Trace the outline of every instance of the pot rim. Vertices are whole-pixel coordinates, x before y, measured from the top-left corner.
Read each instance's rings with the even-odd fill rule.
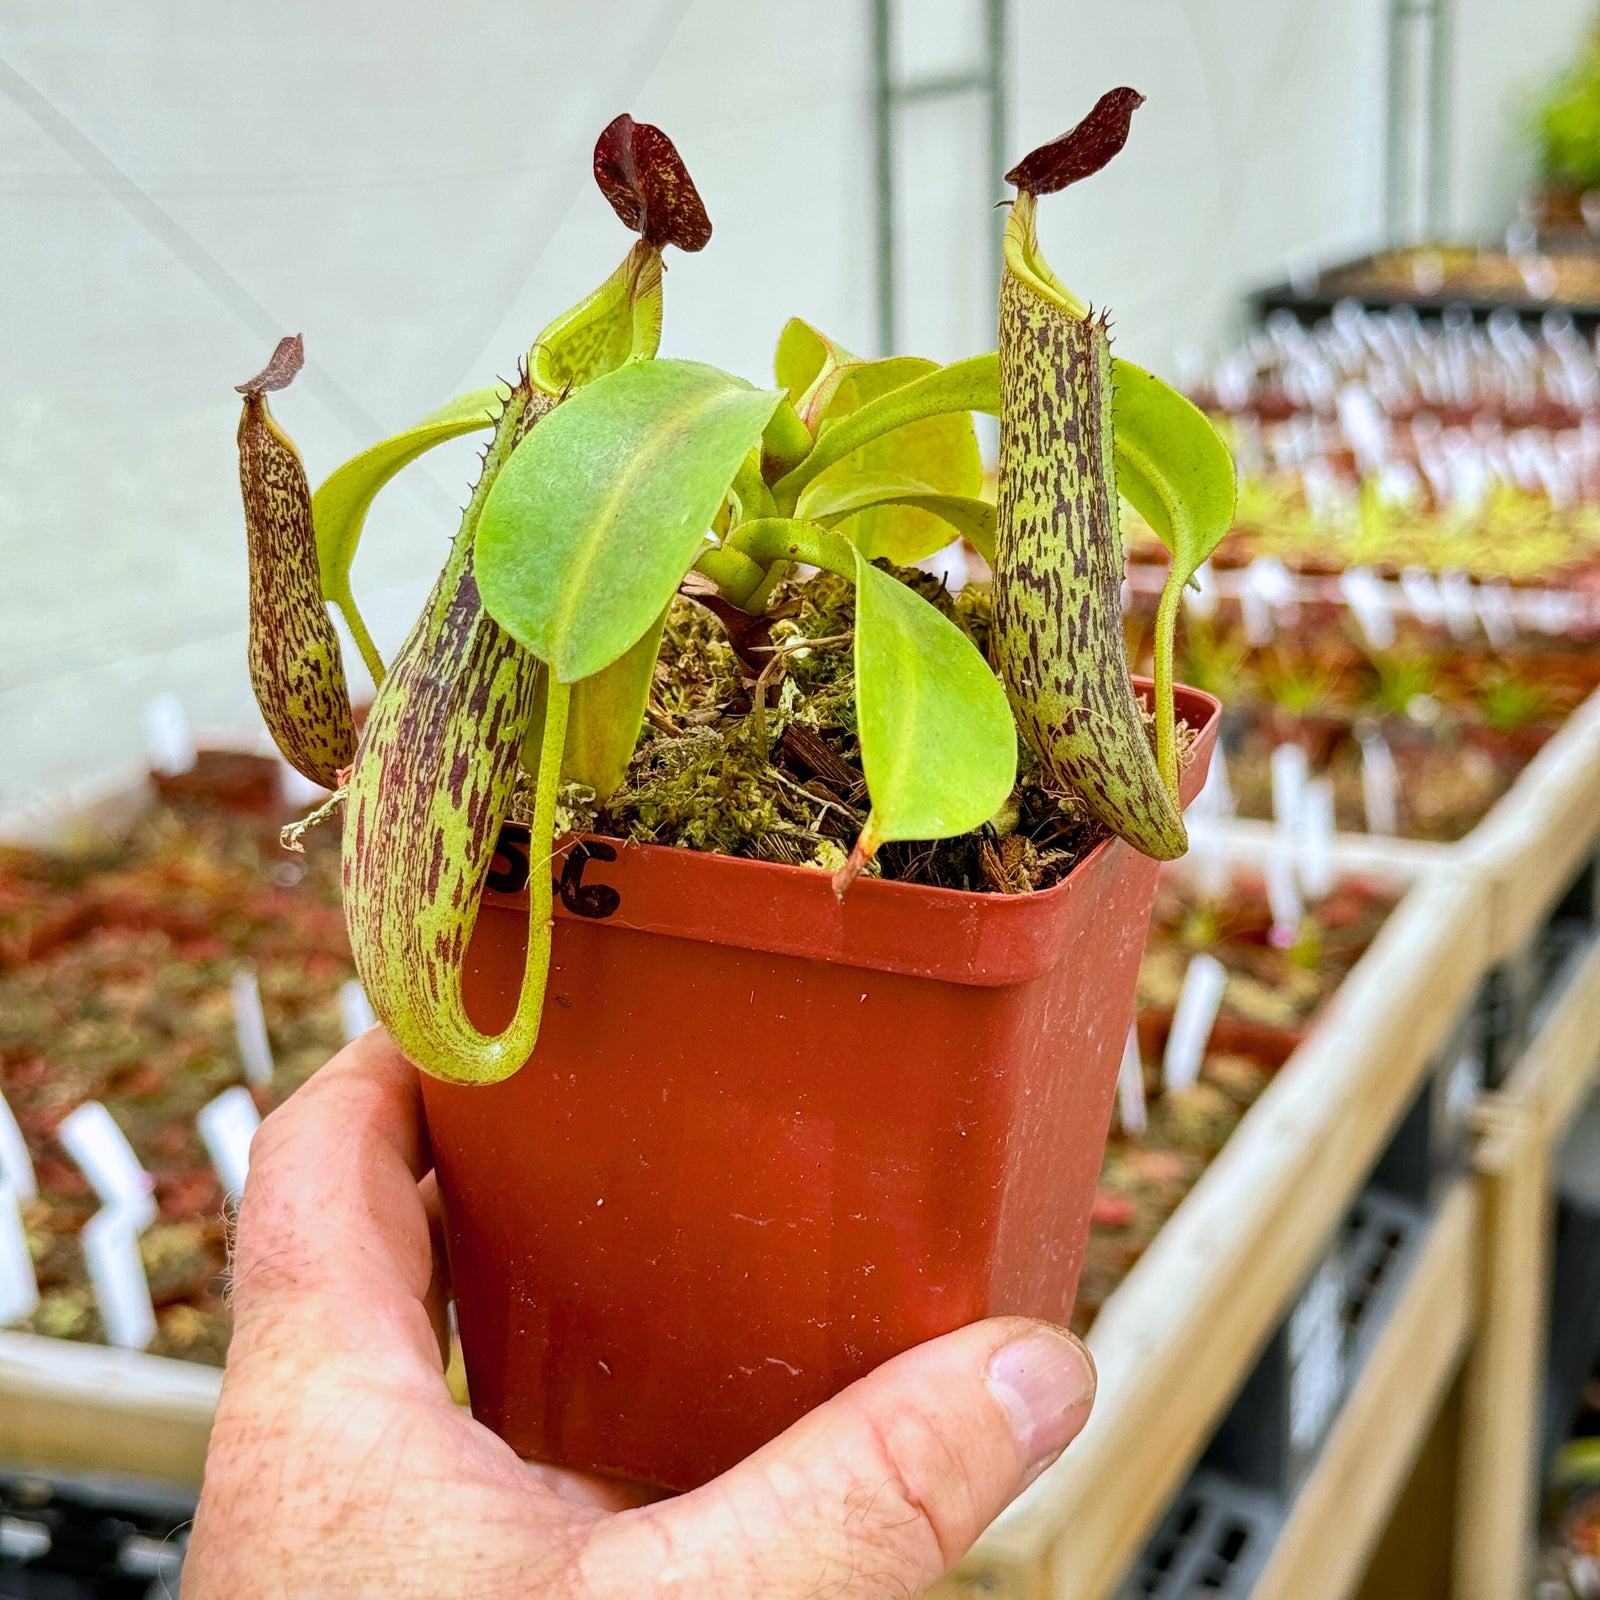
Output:
[[[735,949],[982,986],[1011,984],[1039,976],[1058,960],[1070,903],[1094,904],[1123,870],[1131,847],[1109,834],[1051,887],[1015,895],[861,878],[842,900],[834,895],[828,873],[818,869],[585,833],[562,838],[551,855],[558,889],[556,924],[662,935]],[[502,832],[497,862],[481,901],[480,929],[492,922],[497,937],[526,938],[527,829],[513,824]],[[1199,753],[1208,753],[1222,712],[1219,702],[1199,690],[1177,689],[1179,713],[1196,734]],[[1182,787],[1186,805],[1200,789],[1204,761],[1188,766]],[[554,960],[561,965],[563,940],[558,940]]]

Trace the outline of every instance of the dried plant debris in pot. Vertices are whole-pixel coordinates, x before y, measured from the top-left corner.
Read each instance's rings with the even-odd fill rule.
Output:
[[[764,638],[736,652],[723,626],[709,610],[681,594],[669,611],[643,729],[623,782],[603,808],[576,785],[563,794],[562,824],[638,841],[833,870],[843,863],[866,815],[868,803],[856,732],[851,643],[855,596],[852,585],[827,572],[780,587],[765,618]],[[1016,893],[1048,887],[1062,880],[1107,833],[1072,800],[1048,793],[1025,757],[1022,776],[1001,814],[977,831],[943,841],[885,844],[868,872],[889,879],[963,890]],[[988,642],[990,594],[978,585],[951,596],[932,574],[877,563],[931,601],[984,651]],[[532,795],[523,795],[516,814],[527,816]]]

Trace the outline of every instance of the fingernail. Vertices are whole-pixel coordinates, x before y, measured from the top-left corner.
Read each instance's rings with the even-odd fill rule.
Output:
[[[1038,1327],[1003,1345],[991,1358],[986,1373],[987,1383],[1010,1417],[1024,1462],[1032,1468],[1053,1459],[1083,1427],[1096,1390],[1096,1376],[1093,1361],[1085,1347],[1067,1332]]]

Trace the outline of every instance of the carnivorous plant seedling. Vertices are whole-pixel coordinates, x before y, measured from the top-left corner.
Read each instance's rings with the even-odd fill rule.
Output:
[[[1171,683],[1171,604],[1157,642],[1156,752],[1139,717],[1120,643],[1118,489],[1172,545],[1174,596],[1228,526],[1233,490],[1229,456],[1198,412],[1154,377],[1110,358],[1107,331],[1044,267],[1033,231],[1034,197],[1099,168],[1121,145],[1137,95],[1116,90],[1081,125],[1022,163],[1008,241],[1000,352],[944,366],[900,356],[866,362],[799,321],[783,330],[774,390],[693,361],[659,359],[663,247],[702,248],[712,228],[678,153],[661,131],[621,116],[602,133],[593,162],[598,186],[639,239],[615,274],[538,338],[515,384],[469,394],[337,471],[314,496],[299,541],[313,521],[323,597],[345,612],[379,687],[345,787],[346,913],[358,967],[379,1018],[419,1066],[457,1082],[495,1082],[526,1061],[538,1036],[552,932],[550,871],[530,875],[528,960],[514,1021],[498,1036],[483,1035],[464,1014],[461,974],[489,861],[518,786],[533,788],[530,861],[550,861],[559,788],[576,780],[603,802],[622,779],[638,737],[667,609],[693,570],[721,616],[757,618],[796,563],[828,570],[854,584],[854,710],[870,810],[835,888],[842,895],[885,841],[951,838],[979,828],[1007,804],[1017,777],[1017,727],[1048,782],[1147,853],[1170,857],[1183,849]],[[367,511],[383,482],[436,442],[477,427],[493,433],[450,557],[418,624],[387,671],[372,649],[350,595],[349,570]],[[917,561],[954,534],[964,534],[995,561],[994,670],[955,623],[874,560]],[[999,513],[982,498],[972,410],[1002,417]]]

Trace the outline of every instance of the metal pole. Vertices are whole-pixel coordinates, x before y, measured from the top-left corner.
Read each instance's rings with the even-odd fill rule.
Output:
[[[999,199],[1003,193],[1002,175],[1008,169],[1006,113],[1007,45],[1007,0],[987,0],[988,89],[989,99],[989,180],[994,198]],[[1002,266],[1001,243],[1004,223],[1001,214],[997,213],[997,220],[991,224],[992,244],[992,272],[994,293],[997,300]]]
[[[896,279],[892,118],[893,110],[889,0],[873,0],[874,122],[876,161],[877,310],[880,354],[892,354],[897,346],[895,290]]]

